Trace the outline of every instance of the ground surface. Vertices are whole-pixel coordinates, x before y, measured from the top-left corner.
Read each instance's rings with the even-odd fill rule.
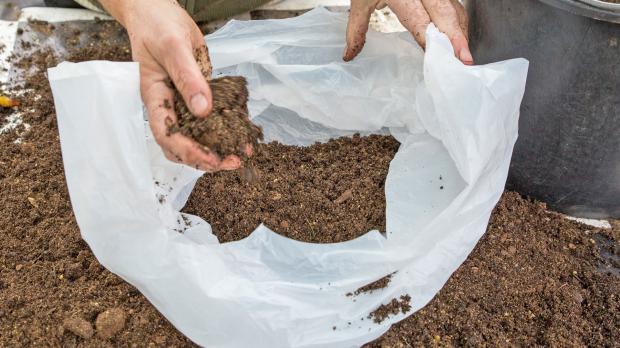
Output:
[[[3,212],[0,216],[0,347],[40,346],[95,347],[137,346],[186,347],[194,345],[177,331],[130,285],[101,267],[80,237],[73,215],[65,183],[53,104],[45,76],[40,72],[25,84],[42,97],[36,99],[31,91],[22,100],[23,121],[31,127],[20,126],[0,136],[0,200]],[[620,339],[620,229],[616,223],[614,230],[594,230],[547,211],[544,205],[524,199],[514,193],[506,193],[494,212],[487,232],[468,259],[427,307],[394,327],[382,338],[369,346],[402,347],[426,345],[494,345],[617,346]],[[118,28],[99,22],[94,28],[100,37],[100,45],[70,55],[73,60],[94,59],[128,60],[129,47],[110,43],[110,32]],[[31,55],[30,65],[41,67],[55,64],[56,58],[45,54]],[[0,123],[4,124],[16,111],[8,109],[0,109]],[[381,226],[382,221],[378,220],[372,223]]]

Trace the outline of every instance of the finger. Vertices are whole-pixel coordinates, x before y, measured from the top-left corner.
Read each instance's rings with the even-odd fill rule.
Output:
[[[177,155],[166,149],[161,148],[166,158],[167,159],[172,162],[178,163],[182,163],[181,160],[180,156]]]
[[[200,145],[179,133],[170,134],[169,127],[176,121],[176,117],[172,108],[166,106],[165,100],[171,100],[173,93],[166,85],[164,81],[156,81],[149,83],[144,81],[143,90],[143,97],[149,116],[149,122],[151,129],[156,141],[162,148],[165,154],[168,158],[172,157],[174,161],[183,163],[198,169],[209,171],[214,171],[220,166],[220,160],[215,154],[206,152]]]
[[[212,66],[209,55],[207,46],[202,43],[195,49],[196,61],[197,61],[202,74],[205,76],[207,81],[210,81],[212,77]]]
[[[390,8],[396,15],[400,22],[414,37],[420,46],[424,49],[426,45],[425,33],[428,26],[431,22],[431,18],[420,0],[413,0],[411,1],[388,1],[388,5]]]
[[[467,13],[464,7],[460,2],[459,0],[451,0],[452,3],[457,12],[457,16],[459,21],[459,25],[462,31],[465,35],[468,41],[469,41],[469,22]]]
[[[432,22],[436,25],[439,30],[447,35],[451,42],[456,56],[465,64],[469,65],[473,64],[473,58],[469,49],[467,38],[461,26],[457,10],[455,6],[451,0],[421,0],[430,17]],[[457,6],[461,6],[459,3]]]
[[[254,152],[253,146],[249,144],[247,144],[245,148],[245,152],[247,156],[251,157],[253,154],[253,150]]]
[[[179,91],[190,110],[195,116],[201,117],[205,117],[210,113],[212,105],[212,98],[211,91],[200,67],[197,62],[190,42],[179,42],[171,40],[168,53],[164,54],[164,66],[171,78],[175,86]],[[198,57],[202,56],[199,53]]]
[[[219,167],[220,170],[233,170],[238,169],[241,165],[241,161],[239,157],[232,155],[230,155],[223,159]]]
[[[375,5],[369,7],[366,1],[352,1],[348,20],[346,36],[346,45],[343,57],[343,61],[349,61],[355,58],[363,48],[366,40],[366,34],[368,30],[370,17],[375,8]]]

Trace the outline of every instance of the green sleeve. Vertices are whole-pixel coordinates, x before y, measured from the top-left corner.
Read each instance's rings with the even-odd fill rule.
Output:
[[[196,21],[211,21],[230,17],[256,8],[268,2],[270,0],[178,0],[179,4],[188,11]],[[76,0],[81,6],[98,11],[104,11],[102,7],[97,0]]]

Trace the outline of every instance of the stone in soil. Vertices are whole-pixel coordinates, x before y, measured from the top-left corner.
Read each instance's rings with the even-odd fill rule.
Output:
[[[105,339],[109,339],[121,331],[125,326],[126,319],[126,315],[124,310],[120,308],[113,308],[103,312],[98,315],[95,323],[98,337]]]
[[[91,323],[80,317],[72,317],[64,320],[63,327],[72,333],[84,339],[88,339],[92,337],[94,333],[93,327],[92,327]]]

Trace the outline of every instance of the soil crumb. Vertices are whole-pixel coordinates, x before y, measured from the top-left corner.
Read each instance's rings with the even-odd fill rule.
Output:
[[[387,287],[391,281],[392,276],[397,272],[394,272],[376,281],[363,286],[359,288],[355,291],[352,293],[348,293],[347,296],[356,296],[360,294],[367,293],[371,293],[375,291],[376,290],[383,289]]]
[[[340,242],[353,239],[371,230],[385,231],[385,203],[384,184],[390,162],[400,145],[393,137],[376,135],[365,137],[355,135],[305,147],[288,146],[277,143],[259,144],[257,154],[250,160],[257,173],[251,185],[246,183],[241,172],[224,172],[203,176],[192,193],[184,211],[201,217],[210,222],[214,233],[222,243],[246,238],[261,222],[278,233],[297,240],[320,243]],[[340,199],[345,192],[350,192],[347,199]]]
[[[394,298],[387,304],[383,304],[376,309],[368,315],[368,319],[372,319],[376,323],[382,323],[386,319],[391,316],[396,315],[402,313],[407,313],[411,308],[410,304],[411,298],[409,295],[401,295],[398,299]]]
[[[213,152],[221,158],[231,155],[235,155],[243,159],[247,158],[248,146],[257,147],[258,141],[263,139],[262,129],[250,121],[247,108],[248,94],[245,77],[236,76],[217,78],[209,81],[213,100],[213,107],[211,112],[208,116],[203,118],[195,117],[190,111],[179,92],[175,92],[175,107],[178,117],[177,122],[169,126],[169,133],[179,132],[184,135],[191,138],[201,145],[206,152]],[[197,53],[197,60],[200,66],[204,66],[203,60],[208,60],[208,55]],[[211,76],[211,71],[202,68],[203,75],[209,80]]]
[[[30,19],[28,21],[29,27],[38,32],[46,36],[50,36],[54,31],[55,27],[54,25],[46,21]]]

